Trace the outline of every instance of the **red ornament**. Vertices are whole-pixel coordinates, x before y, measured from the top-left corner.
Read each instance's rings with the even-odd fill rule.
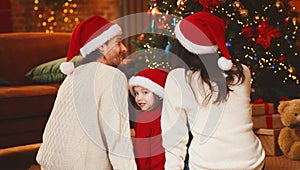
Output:
[[[139,38],[141,41],[145,39],[145,35],[143,34],[142,33],[139,37]]]
[[[267,49],[270,45],[272,37],[273,38],[277,38],[281,36],[281,34],[278,29],[270,25],[269,24],[267,21],[261,21],[259,25],[256,29],[258,33],[258,38],[256,40],[256,44],[260,44],[262,45],[264,49]]]
[[[207,11],[212,9],[210,8],[218,5],[219,5],[219,1],[217,0],[194,0],[194,2],[200,1],[199,2],[202,7],[203,5],[203,11]]]
[[[254,35],[254,31],[252,27],[247,26],[247,27],[242,28],[242,35],[248,38],[252,38]]]
[[[281,55],[279,58],[279,59],[281,62],[285,62],[286,58],[285,56]]]
[[[289,17],[286,17],[284,21],[286,23],[288,23],[289,19]]]

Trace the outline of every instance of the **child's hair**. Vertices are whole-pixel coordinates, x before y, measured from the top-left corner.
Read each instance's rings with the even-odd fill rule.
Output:
[[[230,86],[244,82],[245,78],[242,65],[238,61],[232,60],[233,64],[235,68],[225,72],[226,76],[226,81],[224,81],[224,71],[219,68],[217,64],[217,61],[219,57],[217,53],[213,54],[206,54],[200,55],[194,54],[185,49],[178,40],[175,40],[174,47],[174,53],[181,58],[193,73],[200,72],[201,80],[206,83],[209,87],[210,91],[212,92],[214,91],[211,82],[215,82],[218,88],[218,95],[214,103],[218,103],[226,100],[230,90],[231,92]],[[211,101],[212,93],[208,93],[205,97],[206,101]],[[236,76],[237,82],[235,79]],[[209,73],[208,69],[209,67]]]

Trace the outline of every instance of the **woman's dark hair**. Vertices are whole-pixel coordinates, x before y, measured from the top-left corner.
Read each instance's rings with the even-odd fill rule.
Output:
[[[216,51],[216,54],[211,54],[199,55],[191,53],[183,47],[179,41],[175,39],[174,48],[174,53],[185,62],[185,63],[192,72],[194,74],[199,72],[200,74],[201,80],[207,84],[211,92],[215,91],[214,90],[211,82],[217,83],[218,91],[218,95],[214,102],[214,103],[218,103],[226,100],[230,91],[231,91],[230,86],[242,83],[244,82],[245,78],[242,65],[238,61],[232,60],[235,69],[230,70],[225,72],[227,76],[225,81],[224,79],[224,71],[219,68],[217,64],[217,59],[218,61],[219,56]],[[212,93],[208,93],[210,94],[206,94],[204,101],[210,101],[212,97]],[[235,76],[238,80],[236,82]]]

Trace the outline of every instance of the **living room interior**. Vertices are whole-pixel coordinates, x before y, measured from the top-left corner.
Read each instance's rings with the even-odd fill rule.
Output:
[[[252,69],[253,82],[251,92],[251,102],[253,121],[253,131],[260,139],[267,154],[265,166],[265,170],[300,170],[300,159],[296,160],[285,157],[278,144],[278,135],[284,126],[281,122],[281,115],[278,111],[278,107],[281,102],[300,98],[300,33],[298,27],[300,23],[300,1],[296,0],[256,0],[249,2],[245,0],[147,0],[143,1],[133,0],[31,0],[0,0],[0,18],[2,22],[0,29],[0,149],[0,169],[7,170],[20,170],[25,169],[36,170],[40,169],[35,159],[38,150],[42,142],[42,134],[50,114],[60,85],[66,76],[60,72],[59,66],[65,59],[73,29],[81,21],[93,15],[99,15],[110,21],[120,22],[125,32],[124,44],[128,47],[128,57],[127,62],[121,69],[129,69],[128,77],[134,74],[131,68],[140,67],[161,67],[172,69],[171,63],[168,59],[138,54],[139,50],[149,48],[153,45],[156,49],[160,47],[163,51],[172,52],[172,30],[179,19],[200,10],[206,10],[212,13],[226,18],[227,27],[228,48],[243,47],[234,54],[242,56],[240,60]],[[236,46],[235,36],[241,36],[240,41],[244,41],[248,46]],[[169,33],[168,39],[161,36]],[[277,19],[276,23],[271,19]],[[153,41],[158,42],[154,46]]]

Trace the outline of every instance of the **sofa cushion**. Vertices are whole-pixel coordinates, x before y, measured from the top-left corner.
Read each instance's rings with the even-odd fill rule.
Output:
[[[66,75],[63,74],[60,70],[60,65],[61,63],[66,61],[66,58],[58,58],[60,59],[53,60],[39,65],[33,68],[28,72],[24,75],[33,82],[35,83],[42,84],[56,83],[60,83],[65,79]],[[75,56],[71,61],[75,64],[80,58],[79,56]]]
[[[61,58],[59,59],[44,63],[35,67],[25,74],[25,76],[33,82],[36,83],[40,83],[44,84],[51,83],[55,83],[62,82],[66,76],[62,73],[61,73],[59,68],[61,63],[65,61],[65,58]]]
[[[7,81],[0,77],[0,86],[10,86],[11,84]]]

